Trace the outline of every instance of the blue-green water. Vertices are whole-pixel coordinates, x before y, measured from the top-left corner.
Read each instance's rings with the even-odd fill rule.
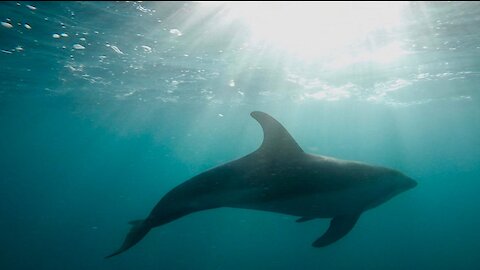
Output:
[[[1,2],[0,7],[0,150],[0,269],[469,269],[480,269],[480,102],[480,6],[477,2],[411,3],[402,6],[401,23],[392,28],[369,31],[343,49],[334,48],[311,57],[299,57],[266,41],[251,42],[252,30],[239,19],[223,20],[224,7],[182,2],[142,3],[88,2]],[[266,111],[281,121],[306,151],[346,159],[351,159],[396,168],[419,181],[417,187],[362,215],[356,226],[343,240],[323,249],[312,248],[311,244],[328,227],[328,219],[297,224],[294,217],[264,212],[226,208],[196,213],[154,230],[134,248],[112,259],[102,259],[120,245],[129,228],[128,221],[145,217],[162,196],[172,188],[204,170],[247,154],[256,149],[262,140],[261,128],[248,114],[255,110]],[[321,41],[325,26],[309,34]],[[386,55],[377,53],[383,48],[397,48]],[[288,24],[299,18],[284,17]]]

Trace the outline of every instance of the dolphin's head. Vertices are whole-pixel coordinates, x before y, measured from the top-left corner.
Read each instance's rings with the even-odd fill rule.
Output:
[[[378,175],[376,181],[374,181],[374,189],[376,194],[374,200],[368,208],[372,208],[381,204],[389,200],[397,195],[413,188],[417,186],[417,182],[413,179],[396,170],[383,168],[382,173]]]
[[[400,172],[393,170],[391,170],[388,174],[387,176],[388,180],[392,186],[392,192],[394,193],[393,196],[413,188],[417,186],[418,182]]]

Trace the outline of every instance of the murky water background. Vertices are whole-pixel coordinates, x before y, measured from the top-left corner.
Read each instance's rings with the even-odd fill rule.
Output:
[[[480,81],[480,5],[476,2],[437,2],[392,4],[397,10],[394,21],[387,6],[351,6],[348,17],[341,20],[331,15],[338,7],[311,4],[302,10],[296,5],[285,8],[278,4],[262,16],[266,4],[253,4],[248,7],[183,2],[1,2],[0,7],[0,226],[2,241],[0,248],[0,269],[410,269],[477,269],[479,244],[480,112],[478,88]],[[197,213],[152,231],[142,242],[121,256],[106,260],[102,258],[118,247],[129,227],[128,221],[144,217],[166,192],[197,173],[255,150],[262,138],[261,128],[248,114],[254,110],[265,111],[277,118],[308,152],[367,162],[396,168],[418,180],[418,187],[363,215],[351,233],[339,242],[324,249],[313,249],[310,244],[327,228],[328,220],[318,220],[300,224],[294,222],[295,218],[271,213],[234,209],[221,209]]]

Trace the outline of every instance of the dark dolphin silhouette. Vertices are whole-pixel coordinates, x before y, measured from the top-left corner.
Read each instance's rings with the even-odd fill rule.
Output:
[[[268,114],[256,111],[250,114],[263,128],[264,138],[260,147],[254,152],[234,161],[219,166],[195,176],[167,193],[157,204],[146,219],[129,222],[133,225],[120,249],[105,258],[120,254],[139,242],[152,228],[163,225],[194,212],[222,207],[228,207],[261,210],[301,217],[296,222],[302,222],[317,218],[331,218],[330,226],[326,232],[312,244],[316,247],[326,246],[340,239],[352,229],[362,212],[382,204],[398,194],[416,186],[416,181],[395,170],[353,161],[348,161],[305,153],[283,126]]]

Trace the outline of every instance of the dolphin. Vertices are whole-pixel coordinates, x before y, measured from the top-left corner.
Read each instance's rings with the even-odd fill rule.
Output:
[[[261,146],[255,151],[243,157],[211,169],[197,175],[169,191],[157,204],[146,219],[130,221],[133,226],[119,249],[105,258],[120,254],[138,243],[151,229],[168,223],[194,212],[223,207],[239,208],[266,211],[290,215],[298,217],[297,222],[303,222],[319,218],[331,218],[329,227],[324,234],[313,243],[313,247],[322,247],[332,244],[347,234],[354,226],[362,213],[383,203],[395,196],[416,186],[417,182],[398,171],[388,168],[370,165],[361,162],[336,159],[331,157],[309,154],[303,151],[286,129],[277,120],[263,112],[255,111],[250,114],[262,126],[264,137]]]

